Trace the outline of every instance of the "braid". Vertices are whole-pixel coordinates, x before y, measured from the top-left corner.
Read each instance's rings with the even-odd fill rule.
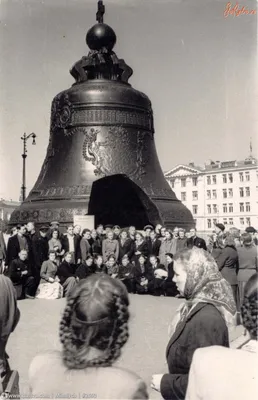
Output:
[[[258,311],[257,313],[258,307],[258,299],[254,297],[252,298],[244,297],[243,303],[241,307],[241,311],[243,322],[244,327],[248,330],[251,336],[257,340],[258,340]]]
[[[109,299],[107,306],[103,300],[103,291],[105,294],[106,287],[101,288],[99,284],[101,278],[106,284],[107,277],[99,277],[95,284],[95,288],[91,285],[87,285],[82,283],[77,285],[68,299],[60,324],[60,340],[63,346],[63,360],[66,366],[70,369],[83,369],[88,367],[109,366],[120,356],[122,347],[126,342],[129,336],[127,323],[129,318],[128,305],[128,297],[111,287],[112,291],[109,290]],[[103,318],[98,321],[93,320],[99,315],[93,315],[88,322],[87,309],[91,310],[91,305],[94,298],[94,289],[100,294],[100,300],[94,300],[102,314],[102,318],[104,313],[104,324]],[[93,359],[88,360],[88,354],[91,347],[102,350],[103,354]],[[115,281],[108,277],[113,282]]]

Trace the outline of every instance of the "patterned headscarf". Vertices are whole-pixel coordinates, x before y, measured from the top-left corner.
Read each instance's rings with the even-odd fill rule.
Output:
[[[194,247],[192,250],[185,250],[175,255],[175,261],[179,261],[184,265],[187,275],[184,293],[186,300],[185,306],[181,311],[181,317],[189,312],[193,306],[201,302],[214,305],[222,315],[228,328],[236,325],[236,306],[231,287],[229,283],[224,279],[218,269],[216,262],[210,254],[202,249]]]

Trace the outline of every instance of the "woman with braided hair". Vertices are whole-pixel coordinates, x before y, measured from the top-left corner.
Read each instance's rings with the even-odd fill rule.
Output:
[[[113,399],[148,399],[146,386],[139,376],[129,371],[111,366],[120,356],[122,348],[128,339],[129,301],[126,288],[118,279],[113,279],[105,274],[94,274],[86,279],[80,281],[68,296],[66,305],[60,325],[60,340],[62,344],[62,352],[54,351],[36,356],[32,362],[29,371],[29,379],[33,398],[42,397],[56,398],[58,396],[78,398]]]
[[[197,350],[195,351],[190,371],[188,388],[185,400],[188,400],[251,400],[257,398],[258,392],[258,371],[257,367],[258,361],[258,272],[248,280],[244,289],[244,294],[243,303],[241,307],[242,323],[250,335],[250,339],[246,345],[242,346],[241,350],[237,349],[228,349],[217,346],[209,347]]]

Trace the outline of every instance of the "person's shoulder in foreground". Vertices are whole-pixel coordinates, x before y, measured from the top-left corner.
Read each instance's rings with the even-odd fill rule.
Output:
[[[68,394],[80,397],[87,394],[92,394],[92,398],[99,399],[148,399],[148,394],[145,382],[135,373],[121,368],[111,367],[88,368],[80,370],[70,370],[65,367],[62,358],[62,353],[58,351],[48,351],[37,355],[32,361],[29,368],[29,381],[32,394],[35,399],[43,395],[58,396],[62,394]]]
[[[219,346],[212,346],[203,348],[197,349],[194,354],[191,366],[187,392],[185,400],[241,400],[246,399],[251,400],[258,397],[258,357],[257,353],[251,353],[246,351],[235,349],[231,349]]]

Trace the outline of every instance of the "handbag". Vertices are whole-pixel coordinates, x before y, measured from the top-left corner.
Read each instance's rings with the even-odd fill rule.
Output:
[[[19,376],[18,371],[15,370],[7,372],[3,380],[0,384],[0,399],[10,399],[8,398],[16,399],[20,399],[19,390]]]

